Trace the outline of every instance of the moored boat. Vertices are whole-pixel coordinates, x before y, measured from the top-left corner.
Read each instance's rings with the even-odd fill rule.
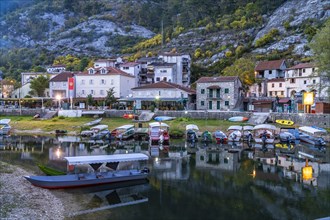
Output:
[[[253,128],[255,127],[248,125],[244,126],[243,127],[242,134],[243,132],[242,137],[243,141],[246,141],[251,142],[253,139]]]
[[[212,142],[212,133],[208,131],[204,131],[201,136],[202,137],[202,141],[205,142]]]
[[[0,122],[0,135],[8,135],[10,133],[11,127],[9,124],[11,120],[12,119],[1,119]]]
[[[84,124],[83,126],[93,126],[99,124],[102,120],[102,118],[99,118],[97,119]]]
[[[228,141],[240,141],[242,136],[242,126],[233,125],[235,126],[231,126],[227,129],[228,135],[227,133],[228,137]]]
[[[49,189],[66,188],[89,186],[103,184],[107,184],[125,181],[143,179],[147,178],[149,170],[145,168],[141,170],[136,169],[126,170],[118,170],[103,172],[73,174],[53,176],[23,176],[31,183],[36,186]],[[93,156],[85,156],[69,157],[65,157],[68,163],[68,170],[73,167],[77,165],[84,164],[88,164],[92,166],[96,170],[104,164],[117,164],[121,162],[131,162],[136,161],[147,160],[150,158],[146,155],[141,153],[133,153],[131,154],[101,155]]]
[[[121,140],[130,138],[134,136],[135,130],[134,125],[130,125],[124,125],[116,128],[112,131],[111,132],[111,136],[117,139],[119,139]]]
[[[94,126],[89,129],[91,130],[85,130],[81,132],[81,136],[84,137],[90,137],[95,136],[99,133],[103,131],[105,131],[109,132],[108,129],[108,125],[96,125],[98,126]]]
[[[302,126],[304,127],[299,127],[300,135],[300,140],[307,143],[318,146],[322,146],[327,144],[326,143],[324,140],[323,136],[327,134],[327,132],[326,130],[322,130],[308,126]]]
[[[226,143],[228,138],[227,139],[227,135],[223,132],[224,131],[218,130],[214,132],[213,131],[213,136],[215,139],[217,144],[224,143]]]
[[[152,145],[153,144],[169,144],[170,137],[169,134],[169,127],[166,123],[160,122],[152,122],[154,123],[149,123],[149,139]]]
[[[186,140],[190,142],[194,142],[198,141],[198,135],[199,129],[197,125],[193,124],[190,124],[186,125]]]
[[[260,143],[265,143],[267,144],[274,143],[275,137],[275,132],[277,128],[273,125],[267,124],[259,124],[261,125],[257,125],[253,128],[254,134],[254,138],[255,142]]]

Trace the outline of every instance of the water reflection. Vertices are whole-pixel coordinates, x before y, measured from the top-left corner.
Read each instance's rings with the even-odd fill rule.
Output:
[[[66,205],[68,216],[71,209],[75,219],[92,218],[99,217],[103,219],[173,219],[196,218],[215,219],[219,216],[232,219],[238,219],[242,216],[248,218],[314,219],[330,215],[330,205],[327,201],[330,189],[330,152],[325,148],[321,149],[299,143],[260,144],[252,142],[248,143],[236,142],[222,144],[197,142],[193,144],[185,142],[185,140],[172,141],[169,145],[151,145],[147,142],[141,141],[95,141],[63,136],[58,138],[22,136],[12,136],[0,139],[0,155],[3,161],[26,166],[40,172],[35,165],[41,163],[62,170],[66,170],[65,156],[77,156],[141,152],[150,156],[149,165],[151,171],[148,184],[136,185],[114,188],[79,189],[75,191],[64,190],[60,191],[55,191]],[[306,181],[302,175],[302,170],[306,165],[306,158],[313,171],[312,177]],[[190,209],[189,213],[184,213],[181,209]],[[312,210],[308,205],[312,201],[314,205]],[[119,205],[126,202],[134,206]],[[290,209],[286,208],[290,203]],[[278,217],[272,213],[278,213]]]

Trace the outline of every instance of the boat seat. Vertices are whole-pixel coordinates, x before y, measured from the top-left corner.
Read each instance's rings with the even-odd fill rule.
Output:
[[[85,175],[81,174],[78,175],[78,180],[81,180],[86,179]]]

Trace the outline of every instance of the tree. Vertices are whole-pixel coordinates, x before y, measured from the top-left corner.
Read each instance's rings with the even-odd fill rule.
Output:
[[[30,94],[33,95],[35,95],[39,97],[44,97],[44,93],[47,88],[49,88],[49,78],[50,77],[41,75],[41,76],[38,77],[33,79],[30,86],[31,90]]]
[[[319,86],[319,91],[324,89],[325,85],[327,88],[328,97],[330,97],[330,89],[329,84],[324,82],[330,82],[330,42],[329,38],[330,34],[330,19],[328,19],[325,24],[325,25],[322,29],[317,32],[312,41],[310,44],[310,48],[313,50],[314,54],[313,58],[317,67],[318,74],[321,78],[322,76],[321,82]]]
[[[233,65],[227,67],[223,70],[223,74],[226,76],[239,76],[239,77],[242,82],[244,86],[249,86],[255,83],[255,79],[254,70],[255,64],[253,60],[251,59],[245,58],[241,58],[237,60],[236,60]]]
[[[115,103],[117,100],[114,95],[115,94],[114,87],[110,88],[107,92],[107,96],[105,98],[105,104],[109,106],[111,106],[111,104]]]
[[[93,106],[95,101],[94,100],[93,96],[90,94],[87,96],[87,100],[86,101],[88,106]]]

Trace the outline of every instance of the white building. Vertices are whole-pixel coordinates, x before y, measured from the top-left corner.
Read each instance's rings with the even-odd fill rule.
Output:
[[[176,64],[172,63],[152,63],[151,66],[152,64],[154,75],[154,82],[157,82],[155,83],[162,81],[170,82],[181,85],[183,84],[177,82],[177,77]]]
[[[268,93],[267,96],[270,97],[286,97],[285,90],[285,79],[283,78],[274,78],[276,79],[272,79],[268,81],[267,82],[267,89]]]
[[[110,88],[114,88],[115,96],[117,98],[122,98],[130,96],[131,92],[131,88],[133,88],[135,84],[135,78],[129,74],[118,69],[113,67],[102,67],[100,68],[88,68],[87,72],[81,73],[75,75],[76,93],[76,97],[86,97],[91,94],[95,98],[103,98],[107,96],[107,92]]]
[[[23,85],[27,83],[31,82],[31,80],[40,76],[44,76],[45,77],[49,76],[51,78],[57,75],[59,73],[52,74],[40,72],[22,72],[21,75],[21,85]]]
[[[191,58],[189,54],[179,53],[173,53],[169,52],[171,53],[163,53],[159,55],[159,58],[163,60],[164,62],[169,63],[175,63],[176,65],[176,77],[172,82],[185,86],[190,86],[190,77],[191,73],[190,69],[191,63]]]
[[[140,85],[138,84],[139,80],[139,75],[141,71],[141,64],[134,62],[127,62],[129,63],[124,63],[119,65],[120,70],[121,70],[135,77],[135,86],[136,86]]]
[[[66,65],[53,65],[51,66],[46,68],[47,72],[50,73],[60,73],[65,71],[66,69]]]
[[[60,96],[62,98],[68,98],[70,97],[69,93],[68,78],[74,77],[74,73],[72,72],[63,72],[54,77],[49,81],[49,94],[51,98],[55,98],[58,96]]]
[[[294,94],[298,92],[302,94],[304,92],[308,92],[315,91],[316,97],[323,98],[328,97],[327,91],[329,87],[329,81],[322,78],[316,71],[317,68],[311,63],[301,63],[285,70],[285,78],[286,96],[289,97],[293,96]]]
[[[94,68],[107,67],[118,67],[116,66],[120,64],[124,62],[123,61],[122,58],[118,57],[119,58],[107,59],[99,59],[95,61],[94,62]]]

